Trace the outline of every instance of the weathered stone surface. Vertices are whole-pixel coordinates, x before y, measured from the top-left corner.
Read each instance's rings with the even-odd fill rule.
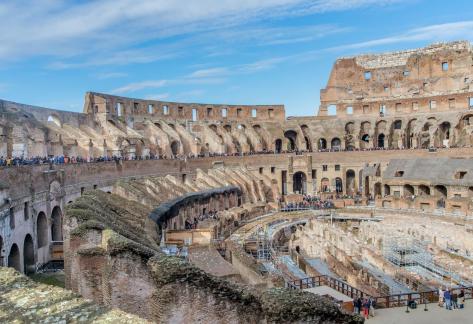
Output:
[[[20,274],[13,269],[0,267],[0,322],[5,323],[92,323],[149,323],[138,317],[116,309],[111,309],[103,306],[99,306],[96,302],[82,298],[78,295],[70,291],[48,285],[37,283]]]

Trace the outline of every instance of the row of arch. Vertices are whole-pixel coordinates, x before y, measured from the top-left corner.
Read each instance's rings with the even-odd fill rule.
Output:
[[[336,194],[341,194],[345,191],[346,194],[352,196],[356,193],[355,181],[356,175],[355,171],[351,169],[348,169],[345,174],[346,176],[346,183],[344,189],[342,178],[336,177],[333,182],[334,186],[331,186],[330,181],[327,177],[323,177],[320,181],[320,192],[331,192],[333,187]],[[307,194],[307,177],[305,173],[301,171],[293,173],[293,193]]]
[[[422,185],[417,185],[417,193],[414,186],[410,184],[404,184],[402,187],[402,195],[407,198],[413,196],[430,196],[432,195],[439,198],[444,199],[448,198],[448,190],[446,186],[442,185],[434,185],[432,190],[430,186],[420,184]],[[387,184],[382,185],[379,181],[374,184],[374,193],[375,197],[384,195],[385,196],[392,195],[391,186]],[[367,176],[365,185],[366,195],[370,194],[369,182],[369,178]]]
[[[59,206],[55,206],[52,211],[51,216],[51,225],[48,227],[48,221],[45,213],[42,211],[38,214],[36,222],[36,248],[38,249],[50,246],[49,245],[49,238],[50,236],[52,241],[63,241],[63,233],[62,226],[63,218],[61,209]],[[7,266],[12,267],[21,272],[29,274],[35,271],[36,260],[35,259],[35,246],[33,236],[29,233],[27,233],[23,241],[23,253],[21,253],[17,243],[13,243],[10,248],[7,259]],[[4,264],[2,252],[4,249],[4,240],[0,235],[0,265]],[[23,270],[22,265],[21,258],[23,258]]]

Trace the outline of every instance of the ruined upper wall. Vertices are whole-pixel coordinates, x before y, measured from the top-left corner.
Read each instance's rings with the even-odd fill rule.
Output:
[[[326,116],[333,112],[334,108],[329,106],[336,106],[337,115],[392,115],[440,111],[465,110],[473,107],[473,53],[471,43],[464,41],[448,43],[434,44],[421,49],[379,54],[364,55],[353,57],[340,58],[335,62],[326,88],[321,90],[321,104],[318,116]]]
[[[285,110],[283,105],[235,105],[213,104],[183,103],[138,99],[91,92],[85,94],[84,113],[91,114],[107,114],[110,118],[119,117],[129,118],[132,117],[153,117],[165,120],[188,120],[199,121],[204,120],[219,121],[246,121],[250,120],[267,121],[273,120],[280,121],[284,121],[285,117]]]

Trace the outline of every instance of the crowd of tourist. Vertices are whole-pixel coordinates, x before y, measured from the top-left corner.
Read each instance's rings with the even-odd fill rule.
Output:
[[[362,314],[365,319],[368,319],[370,316],[373,317],[375,316],[376,300],[371,297],[366,298],[356,297],[353,300],[354,313],[357,314]]]
[[[308,195],[304,195],[301,202],[280,202],[280,210],[288,210],[309,209],[329,209],[334,208],[334,205],[332,199],[321,199],[320,197]]]
[[[90,158],[85,158],[78,156],[79,157],[74,156],[70,157],[66,156],[40,157],[40,156],[29,158],[16,157],[14,158],[6,158],[2,156],[0,158],[0,166],[4,166],[8,167],[12,166],[29,165],[54,164],[67,164],[88,163],[92,163],[107,162],[125,160],[136,160],[153,159],[157,159],[156,157],[148,156],[144,158],[140,157],[136,157],[130,158],[118,156]]]
[[[215,211],[205,212],[197,217],[195,217],[193,221],[188,219],[185,220],[185,229],[188,230],[195,229],[197,228],[199,223],[208,219],[215,220],[218,218],[218,212],[214,210]]]
[[[128,156],[115,155],[109,156],[102,156],[93,158],[89,157],[86,158],[78,156],[69,157],[64,155],[56,156],[41,157],[39,156],[30,158],[18,157],[0,157],[0,167],[5,167],[25,165],[54,164],[83,163],[92,163],[133,160],[146,160],[169,159],[177,159],[182,160],[209,157],[249,156],[267,154],[292,154],[301,155],[306,153],[323,152],[336,152],[359,151],[397,150],[405,150],[405,148],[401,148],[393,149],[381,147],[375,148],[367,148],[363,149],[357,148],[343,148],[322,149],[314,150],[310,149],[306,150],[300,150],[296,149],[292,150],[266,150],[245,152],[225,153],[211,153],[191,154],[181,154],[159,155],[151,154],[144,156],[136,156],[132,155]]]
[[[441,307],[445,307],[446,310],[448,310],[463,309],[465,304],[465,293],[464,289],[460,289],[460,293],[458,294],[455,292],[448,289],[443,290],[445,289],[442,287],[440,287],[438,293],[439,297],[439,301],[438,305]]]

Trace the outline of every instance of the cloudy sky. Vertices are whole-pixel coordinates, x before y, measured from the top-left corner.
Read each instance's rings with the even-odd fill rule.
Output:
[[[56,0],[13,0],[0,2],[0,98],[24,103],[81,112],[85,91],[97,91],[132,97],[173,101],[234,104],[286,104],[287,115],[314,115],[319,104],[319,90],[325,86],[332,65],[337,57],[363,53],[387,51],[425,46],[433,42],[455,40],[473,40],[473,2],[466,0],[443,1],[439,0],[197,0],[193,1],[163,0],[102,0],[90,1]]]

